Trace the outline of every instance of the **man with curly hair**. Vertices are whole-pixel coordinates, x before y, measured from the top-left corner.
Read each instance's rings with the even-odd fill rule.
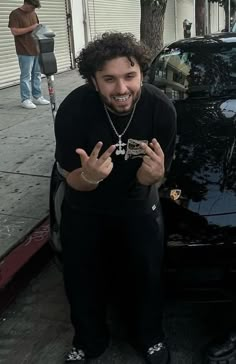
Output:
[[[66,186],[60,227],[65,287],[71,310],[71,320],[75,331],[72,350],[66,355],[65,363],[83,363],[102,354],[109,344],[109,332],[106,319],[107,307],[111,294],[123,303],[135,346],[142,354],[147,363],[158,364],[167,364],[169,360],[169,353],[164,337],[162,322],[161,270],[163,255],[163,224],[158,192],[158,188],[170,166],[175,148],[176,126],[176,114],[173,105],[163,93],[150,85],[143,83],[143,78],[148,69],[150,60],[149,51],[129,33],[110,32],[104,34],[88,44],[81,52],[77,60],[78,68],[81,75],[87,82],[69,94],[59,107],[55,124],[56,148],[56,159],[66,179]]]
[[[38,26],[39,21],[35,9],[40,7],[40,0],[24,0],[24,4],[10,13],[8,26],[11,30],[12,34],[14,35],[16,51],[18,58],[20,70],[20,84],[21,106],[27,109],[35,109],[37,105],[48,105],[49,101],[44,98],[41,94],[41,75],[38,57],[39,53],[36,43],[31,34],[34,29]],[[33,97],[33,102],[31,99],[31,92]]]

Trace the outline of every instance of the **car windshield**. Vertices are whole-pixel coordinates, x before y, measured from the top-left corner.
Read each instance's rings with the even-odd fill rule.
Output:
[[[198,97],[202,98],[207,97],[229,96],[236,92],[236,46],[231,44],[218,45],[205,47],[177,48],[166,47],[157,57],[153,62],[150,73],[151,82],[161,89],[172,99],[185,99],[189,97]]]

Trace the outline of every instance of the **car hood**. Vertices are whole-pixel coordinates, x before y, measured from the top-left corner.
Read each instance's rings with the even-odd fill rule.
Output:
[[[183,226],[183,221],[187,221],[193,219],[193,227],[199,235],[200,229],[200,222],[209,239],[209,234],[224,234],[227,229],[236,228],[236,98],[227,98],[219,100],[190,99],[175,101],[175,105],[178,117],[177,123],[178,127],[177,136],[176,154],[166,183],[161,192],[162,197],[169,200],[164,202],[164,210],[175,212],[171,217],[172,220],[176,218],[176,208],[178,211],[178,218]],[[234,230],[234,235],[233,240],[236,241],[236,230]]]

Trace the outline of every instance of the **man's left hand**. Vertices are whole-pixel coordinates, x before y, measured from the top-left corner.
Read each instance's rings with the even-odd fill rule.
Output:
[[[160,182],[164,177],[165,170],[164,163],[164,154],[159,144],[155,138],[154,138],[150,144],[141,143],[141,146],[145,153],[141,167],[138,170],[136,176],[140,184],[147,185],[151,185]]]

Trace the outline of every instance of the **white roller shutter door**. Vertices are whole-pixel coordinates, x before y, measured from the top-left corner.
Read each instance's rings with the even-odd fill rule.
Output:
[[[63,71],[71,68],[71,60],[68,36],[66,13],[66,5],[65,0],[41,0],[41,9],[37,10],[40,22],[46,24],[56,33],[55,42],[55,54],[57,59],[58,71]],[[18,61],[15,50],[14,39],[8,27],[9,14],[13,10],[23,4],[23,0],[1,0],[0,3],[0,88],[15,84],[19,82],[19,68]]]
[[[15,50],[14,39],[8,26],[9,15],[12,10],[22,5],[22,2],[18,1],[1,0],[0,5],[0,87],[16,82],[19,78],[19,68]]]
[[[41,8],[37,11],[39,18],[40,23],[46,24],[50,28],[53,30],[56,35],[55,40],[55,54],[57,61],[57,66],[59,72],[70,69],[71,67],[71,60],[69,42],[69,38],[67,25],[66,10],[66,4],[65,0],[41,0]]]
[[[141,14],[140,9],[140,0],[118,0],[114,1],[108,0],[88,0],[88,7],[89,27],[88,32],[91,40],[98,34],[100,34],[106,31],[113,31],[130,32],[134,34],[138,40],[140,37],[140,18]]]

